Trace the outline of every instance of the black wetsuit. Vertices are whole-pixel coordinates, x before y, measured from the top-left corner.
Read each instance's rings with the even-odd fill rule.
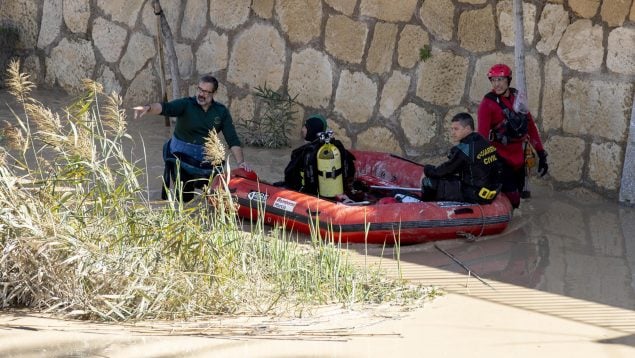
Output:
[[[502,164],[497,156],[496,149],[480,134],[473,132],[461,140],[456,146],[452,147],[448,156],[449,160],[438,166],[426,165],[424,171],[426,176],[421,183],[423,194],[425,200],[441,200],[462,201],[476,203],[490,203],[500,189]]]

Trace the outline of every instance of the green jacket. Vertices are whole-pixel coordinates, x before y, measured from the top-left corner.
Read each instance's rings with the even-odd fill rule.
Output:
[[[183,141],[194,144],[203,145],[207,136],[213,127],[217,133],[222,132],[227,144],[230,148],[234,146],[240,146],[241,144],[228,109],[221,103],[214,101],[208,110],[204,111],[202,107],[198,104],[195,97],[186,97],[168,102],[162,104],[162,110],[161,115],[177,117],[174,133],[175,137]]]

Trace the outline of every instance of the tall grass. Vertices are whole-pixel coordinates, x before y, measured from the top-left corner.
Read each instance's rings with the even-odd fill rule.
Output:
[[[142,171],[123,154],[122,143],[127,140],[125,115],[118,94],[105,95],[99,83],[86,81],[84,94],[58,115],[31,97],[32,84],[14,61],[9,67],[9,88],[21,107],[14,111],[15,119],[3,127],[0,158],[0,307],[28,307],[80,318],[122,321],[131,319],[174,318],[224,314],[297,314],[317,305],[330,303],[349,304],[371,302],[418,302],[429,293],[428,289],[385,278],[378,270],[355,268],[339,245],[314,238],[308,245],[295,242],[282,227],[268,233],[261,220],[246,234],[237,221],[231,198],[220,190],[213,211],[204,199],[186,206],[177,200],[169,200],[158,206],[149,202],[137,179]]]

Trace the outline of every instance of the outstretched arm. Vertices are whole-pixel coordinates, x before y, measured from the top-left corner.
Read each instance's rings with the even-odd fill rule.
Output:
[[[134,118],[136,119],[141,117],[147,114],[152,114],[157,115],[161,113],[162,111],[162,104],[160,103],[153,103],[142,106],[139,106],[133,107],[134,113]]]

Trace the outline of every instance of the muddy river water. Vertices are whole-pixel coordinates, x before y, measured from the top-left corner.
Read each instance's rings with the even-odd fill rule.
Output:
[[[556,191],[551,188],[548,182],[534,178],[532,182],[532,198],[522,202],[520,209],[515,211],[511,225],[500,235],[478,239],[472,243],[461,240],[442,241],[438,245],[453,255],[476,275],[510,289],[499,289],[497,295],[502,296],[519,288],[526,288],[555,297],[571,298],[580,305],[598,303],[601,307],[614,308],[618,315],[628,315],[626,322],[613,321],[612,326],[631,333],[635,332],[635,271],[635,209],[619,205],[615,200],[608,200],[585,190]],[[466,285],[466,271],[429,243],[402,247],[399,253],[403,266],[400,274],[409,279],[454,287],[459,291]],[[146,179],[150,199],[159,200],[160,176],[162,172],[161,147],[170,134],[170,129],[164,126],[162,117],[150,116],[135,120],[130,119],[128,131],[134,140],[130,145],[131,154],[140,160],[145,157]],[[269,150],[245,148],[246,159],[263,179],[270,181],[279,180],[291,149]],[[67,102],[68,97],[51,90],[36,92],[36,98],[55,109]],[[19,113],[19,109],[4,89],[0,89],[0,120],[13,121],[9,105]],[[394,257],[397,253],[390,248],[352,246],[352,250],[374,257]],[[471,279],[468,290],[486,292],[492,290]],[[521,306],[528,295],[524,293],[513,298]],[[549,311],[549,307],[536,303],[537,310]],[[447,281],[450,274],[457,274],[463,278]]]

